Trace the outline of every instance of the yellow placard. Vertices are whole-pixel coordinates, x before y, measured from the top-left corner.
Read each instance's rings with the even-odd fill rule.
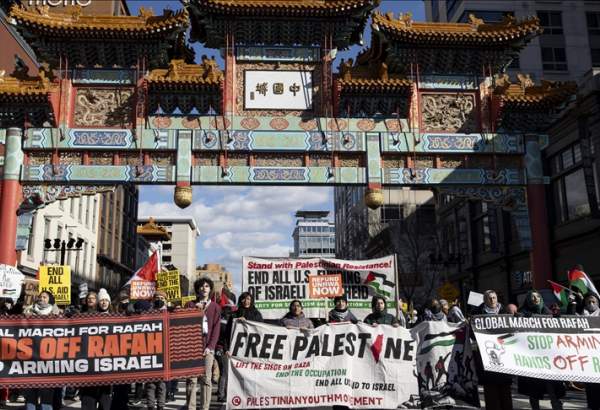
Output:
[[[169,271],[162,271],[158,273],[157,278],[157,289],[164,291],[167,295],[167,300],[171,302],[177,301],[181,299],[180,278],[179,274],[179,270],[173,270]]]
[[[181,298],[181,305],[184,306],[188,303],[196,300],[196,296],[192,296],[194,295],[190,296],[185,296]]]
[[[69,305],[71,302],[71,268],[67,265],[41,265],[39,268],[39,291],[49,291],[54,296],[56,305]]]

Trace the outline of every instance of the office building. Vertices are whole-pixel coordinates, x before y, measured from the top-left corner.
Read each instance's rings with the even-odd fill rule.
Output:
[[[328,220],[329,211],[298,211],[295,215],[297,219],[296,223],[292,236],[294,240],[294,250],[291,256],[295,258],[315,258],[319,257],[330,258],[335,258],[335,224]]]

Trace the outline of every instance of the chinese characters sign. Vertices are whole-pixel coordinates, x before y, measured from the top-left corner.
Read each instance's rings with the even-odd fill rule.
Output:
[[[247,70],[245,73],[245,109],[295,109],[304,110],[312,108],[312,73],[307,71],[263,71]]]

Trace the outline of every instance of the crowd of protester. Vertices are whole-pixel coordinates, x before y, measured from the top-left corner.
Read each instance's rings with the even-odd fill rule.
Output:
[[[263,317],[255,306],[253,296],[248,292],[243,292],[237,300],[237,306],[220,303],[215,296],[213,281],[203,277],[194,283],[195,299],[183,307],[202,309],[204,313],[202,326],[205,343],[205,368],[209,369],[202,377],[185,379],[186,409],[209,409],[213,383],[217,385],[218,402],[226,402],[230,339],[235,321],[264,322]],[[108,410],[142,406],[149,410],[163,410],[167,402],[173,400],[178,389],[179,381],[143,383],[75,388],[35,388],[18,391],[0,390],[0,406],[20,395],[24,397],[26,410],[59,410],[64,398],[73,399],[79,395],[82,410],[99,409]],[[77,314],[103,315],[114,312],[132,315],[154,310],[174,310],[163,291],[157,290],[152,300],[130,301],[128,290],[121,291],[114,300],[106,290],[90,291],[86,288],[79,294],[79,302],[60,310],[50,292],[42,291],[31,305],[23,306],[22,300],[14,303],[12,299],[0,299],[0,315],[22,314],[28,316],[63,315],[67,317]],[[470,315],[493,315],[506,314],[527,316],[546,315],[560,316],[562,312],[572,315],[600,315],[598,295],[571,292],[567,308],[555,302],[547,308],[540,292],[533,290],[529,291],[520,307],[513,304],[502,305],[495,290],[486,290],[483,295],[483,303],[470,311]],[[380,325],[411,327],[424,321],[469,322],[456,299],[451,303],[443,299],[430,299],[419,311],[410,309],[407,314],[397,309],[394,315],[388,311],[388,302],[383,296],[372,296],[371,313],[365,317],[364,323],[375,326]],[[484,371],[481,356],[475,353],[475,364],[479,385],[483,386],[486,409],[512,410],[512,386],[515,378],[506,374]],[[326,321],[305,317],[301,300],[293,300],[289,305],[289,311],[276,323],[287,328],[311,329],[325,323],[360,322],[349,308],[346,296],[334,297],[334,308],[329,311]],[[528,396],[531,409],[540,409],[540,401],[548,396],[553,410],[562,409],[562,399],[565,395],[565,383],[519,376],[516,380],[519,393]],[[600,386],[589,384],[585,386],[589,409],[600,410]]]

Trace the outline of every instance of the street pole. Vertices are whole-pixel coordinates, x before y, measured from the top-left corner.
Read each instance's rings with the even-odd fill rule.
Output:
[[[61,266],[64,266],[65,262],[66,250],[66,244],[65,240],[62,240],[61,244],[60,253],[61,251],[60,258],[61,262]]]

